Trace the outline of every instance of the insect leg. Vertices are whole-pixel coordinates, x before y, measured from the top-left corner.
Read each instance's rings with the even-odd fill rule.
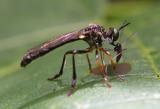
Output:
[[[104,62],[103,57],[102,51],[100,51],[100,56],[99,58],[99,53],[97,49],[96,52],[96,61],[98,62],[96,62],[98,65],[103,77],[105,83],[110,89],[111,86],[108,81],[108,77],[107,72],[105,69],[105,65],[106,66]],[[99,62],[101,59],[102,64]]]
[[[108,81],[108,77],[105,73],[103,79],[105,83],[107,86],[107,87],[111,88],[111,86]]]
[[[105,53],[108,57],[111,62],[112,67],[115,68],[116,62],[115,63],[112,57],[108,51],[107,51],[103,48],[99,48],[99,50]]]
[[[54,76],[50,78],[47,79],[49,80],[53,80],[61,76],[63,73],[64,66],[66,58],[66,55],[71,54],[83,54],[91,51],[93,49],[88,48],[84,50],[70,50],[65,53],[63,59],[62,65],[59,73]]]
[[[76,50],[68,51],[68,54],[72,54],[72,58],[73,68],[73,73],[72,80],[71,87],[74,88],[76,84],[76,78],[77,80],[76,72],[75,59],[75,54],[84,54],[89,52],[93,49],[88,48],[84,50]],[[88,57],[88,59],[89,59],[89,58]],[[90,61],[89,60],[89,62],[90,62]],[[91,67],[91,66],[90,65],[90,67]]]
[[[104,69],[105,65],[103,63],[102,57],[101,56],[103,55],[99,55],[98,49],[97,48],[95,52],[96,56],[96,63],[98,66],[100,70],[100,74],[101,72],[103,74],[105,71],[105,67]],[[101,52],[101,51],[100,50],[100,52]],[[100,61],[101,61],[101,62],[100,63]]]
[[[89,70],[91,74],[92,71],[92,67],[88,54],[86,54],[87,61],[89,66]]]
[[[73,68],[73,72],[72,79],[71,88],[68,93],[68,97],[69,96],[73,93],[73,89],[74,89],[76,85],[76,81],[77,77],[76,72],[75,59],[75,54],[84,54],[89,52],[93,49],[90,48],[88,48],[84,50],[71,50],[67,52],[66,51],[66,56],[68,54],[72,54],[72,58]]]
[[[77,77],[76,73],[75,60],[75,55],[73,53],[72,57],[73,69],[72,82],[71,86],[74,88],[76,84],[76,81]]]
[[[69,96],[73,93],[73,89],[75,88],[77,79],[76,69],[75,64],[75,56],[76,55],[72,54],[72,58],[73,68],[73,72],[72,79],[71,88],[68,93],[68,97]]]
[[[101,61],[104,66],[105,64],[104,57],[104,53],[101,51],[100,50]]]
[[[47,79],[49,80],[53,80],[59,77],[63,74],[64,65],[66,60],[66,54],[68,53],[65,53],[63,57],[63,59],[60,71],[59,72],[59,73],[50,78]]]

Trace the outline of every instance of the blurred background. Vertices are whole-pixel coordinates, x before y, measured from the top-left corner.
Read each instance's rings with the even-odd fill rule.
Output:
[[[160,91],[159,81],[155,78],[155,73],[159,73],[160,65],[160,52],[159,45],[160,39],[159,35],[160,33],[159,29],[160,25],[160,4],[158,0],[83,0],[11,0],[0,0],[0,109],[42,108],[50,109],[59,108],[69,108],[80,109],[81,107],[85,109],[91,108],[104,108],[109,105],[118,109],[119,108],[124,107],[127,101],[121,102],[126,98],[128,98],[130,102],[126,108],[131,108],[138,105],[141,108],[145,108],[149,109],[153,105],[158,108],[157,104],[159,104],[160,95],[158,91]],[[127,50],[124,55],[127,60],[131,63],[133,69],[130,74],[137,75],[141,75],[128,77],[128,81],[121,84],[115,79],[111,80],[111,84],[119,89],[113,88],[111,94],[105,93],[105,92],[100,81],[89,78],[87,84],[81,80],[87,73],[87,64],[82,55],[77,58],[77,70],[80,79],[78,84],[79,90],[69,101],[66,95],[67,89],[69,88],[72,68],[69,56],[64,76],[61,79],[61,81],[53,82],[49,82],[45,79],[54,74],[59,70],[64,52],[68,49],[78,48],[77,49],[85,48],[88,46],[83,42],[77,42],[72,44],[68,44],[61,48],[56,49],[54,52],[34,62],[25,69],[21,69],[19,65],[21,59],[27,50],[28,49],[38,45],[43,42],[52,39],[57,36],[71,31],[75,31],[85,27],[90,23],[96,23],[102,25],[106,28],[112,26],[117,28],[125,20],[131,22],[131,25],[126,28],[126,30],[121,33],[121,42],[125,41],[127,37],[134,33],[138,33],[135,38],[131,38],[127,41],[125,46]],[[120,105],[113,106],[114,98],[119,98],[120,101],[116,101]],[[89,87],[96,84],[96,85],[101,87],[97,91],[96,87],[91,90]],[[100,91],[104,93],[100,93],[99,96],[91,97]],[[129,94],[135,91],[135,96]],[[94,55],[91,54],[91,59],[94,59]],[[135,87],[141,87],[138,91]],[[87,97],[88,101],[83,102],[86,98]],[[145,101],[136,102],[143,99]],[[68,102],[68,106],[63,105]],[[60,102],[57,102],[61,99],[64,99]],[[151,91],[149,87],[153,87]],[[77,101],[76,103],[71,102],[73,101]],[[98,100],[102,103],[97,103]],[[84,93],[88,93],[85,96]],[[149,99],[155,99],[153,101]],[[135,103],[131,102],[135,100]]]

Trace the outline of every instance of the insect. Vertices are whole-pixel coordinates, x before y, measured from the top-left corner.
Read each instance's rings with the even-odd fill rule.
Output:
[[[106,75],[114,75],[120,79],[120,80],[124,80],[125,74],[127,74],[131,69],[131,65],[129,63],[123,62],[125,63],[118,63],[114,66],[116,67],[114,69],[113,66],[109,64],[105,64],[104,69],[105,67],[105,72],[110,73]],[[103,72],[99,71],[102,70],[98,67],[100,66],[95,66],[97,67],[92,68],[92,72],[90,72],[91,74],[96,75],[102,75],[103,77]]]
[[[91,63],[89,58],[88,53],[93,51],[95,49],[97,64],[101,63],[99,61],[99,53],[102,61],[103,61],[102,56],[101,54],[103,53],[108,57],[111,62],[111,65],[114,67],[116,63],[117,63],[118,63],[121,58],[122,54],[122,47],[120,43],[118,42],[117,41],[119,37],[119,32],[125,27],[131,23],[127,22],[123,24],[117,29],[112,27],[111,27],[107,30],[102,26],[95,24],[90,24],[89,26],[82,29],[78,31],[71,32],[60,36],[54,39],[43,43],[39,46],[34,48],[29,49],[28,51],[23,58],[20,64],[22,68],[23,67],[24,67],[31,63],[34,60],[42,56],[43,56],[53,50],[65,44],[76,41],[81,40],[85,41],[89,46],[88,48],[81,50],[75,50],[77,49],[70,50],[65,52],[60,70],[57,74],[50,78],[48,78],[48,80],[52,80],[56,79],[62,75],[63,73],[64,65],[66,60],[66,56],[70,54],[71,56],[72,54],[73,73],[72,76],[71,88],[73,88],[76,86],[77,78],[75,60],[75,55],[80,54],[86,54],[86,57],[88,61],[89,68],[90,72],[92,70]],[[111,55],[108,51],[104,49],[103,44],[103,43],[107,43],[111,44],[114,48],[115,53],[119,55],[116,56],[116,62],[113,59]],[[104,72],[104,80],[107,81],[107,76]],[[102,65],[102,69],[103,71],[103,67]]]

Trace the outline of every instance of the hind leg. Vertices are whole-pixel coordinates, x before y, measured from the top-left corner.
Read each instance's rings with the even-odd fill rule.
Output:
[[[63,57],[63,59],[61,67],[59,73],[50,78],[47,79],[50,80],[50,81],[55,79],[59,77],[63,74],[64,65],[66,60],[66,54],[67,56],[66,52]]]
[[[47,79],[49,80],[53,80],[59,78],[63,73],[64,65],[66,60],[66,56],[69,54],[73,54],[71,55],[76,54],[84,54],[92,51],[92,49],[90,48],[88,48],[84,50],[70,50],[65,53],[63,59],[61,67],[59,73],[50,78]]]

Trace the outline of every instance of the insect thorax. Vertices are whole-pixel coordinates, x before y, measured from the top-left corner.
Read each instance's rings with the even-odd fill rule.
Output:
[[[104,31],[104,28],[102,26],[95,24],[90,24],[89,26],[84,29],[84,33],[87,33],[85,35],[86,37],[84,39],[89,45],[93,47],[93,46],[97,47],[101,47],[102,46],[102,42],[103,40],[102,39]]]

